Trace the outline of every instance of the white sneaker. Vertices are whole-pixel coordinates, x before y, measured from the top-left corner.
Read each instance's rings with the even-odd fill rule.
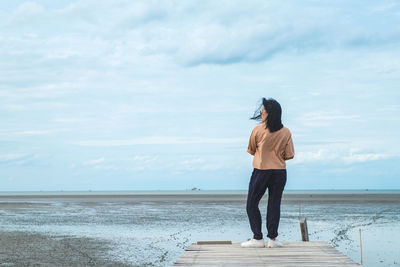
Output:
[[[281,242],[276,239],[274,240],[270,239],[269,238],[267,247],[270,248],[278,247],[282,247],[284,245]]]
[[[254,248],[265,247],[265,244],[264,239],[259,240],[252,238],[250,240],[246,242],[242,242],[241,245],[241,247],[250,247]]]

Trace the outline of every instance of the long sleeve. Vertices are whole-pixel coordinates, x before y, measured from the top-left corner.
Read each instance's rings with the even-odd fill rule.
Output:
[[[253,155],[255,154],[257,145],[256,140],[256,133],[255,128],[254,128],[250,136],[247,151],[249,154]]]
[[[295,152],[294,151],[294,147],[292,139],[292,136],[290,135],[285,148],[284,157],[285,160],[293,159],[294,157]]]

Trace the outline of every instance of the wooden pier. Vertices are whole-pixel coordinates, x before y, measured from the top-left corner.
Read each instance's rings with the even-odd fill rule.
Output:
[[[240,246],[241,242],[222,241],[210,242],[200,241],[196,243],[192,243],[176,261],[172,266],[193,266],[197,267],[214,266],[244,266],[248,267],[255,266],[281,267],[288,266],[314,266],[361,266],[325,242],[282,242],[283,247],[273,248],[243,248]]]

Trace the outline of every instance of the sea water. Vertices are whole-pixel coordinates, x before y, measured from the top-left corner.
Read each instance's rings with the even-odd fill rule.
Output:
[[[236,242],[245,241],[252,236],[246,211],[246,191],[167,191],[39,192],[0,192],[0,223],[2,231],[20,231],[50,235],[64,235],[95,238],[109,243],[108,257],[135,266],[171,266],[191,243],[202,240],[230,240]],[[362,234],[363,266],[400,266],[400,191],[331,190],[315,191],[286,191],[282,201],[278,240],[287,241],[301,241],[299,215],[307,218],[310,241],[325,241],[356,262],[360,262],[360,229]],[[267,193],[259,204],[263,220],[262,231],[266,237],[266,221]]]

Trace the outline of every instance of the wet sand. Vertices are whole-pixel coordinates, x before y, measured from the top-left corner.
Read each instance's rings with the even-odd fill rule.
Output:
[[[38,194],[0,195],[0,266],[170,266],[189,244],[198,240],[222,240],[229,239],[234,241],[247,240],[250,233],[246,211],[247,193],[214,194],[203,192],[176,194],[98,194],[94,192],[88,195],[78,194]],[[397,246],[397,238],[389,238],[399,230],[400,202],[400,194],[390,193],[341,193],[329,194],[313,193],[288,193],[283,196],[280,230],[283,240],[296,241],[300,236],[298,226],[299,209],[308,218],[310,238],[316,241],[327,241],[354,260],[358,260],[358,228],[362,228],[365,235],[365,244],[366,266],[374,266],[378,263],[384,263],[388,266],[394,266],[398,263],[392,254]],[[380,236],[387,236],[387,246],[378,251],[371,245]],[[265,212],[268,194],[266,194],[260,205],[265,227]]]
[[[17,231],[7,232],[0,231],[0,266],[50,266],[54,267],[59,266],[115,266],[119,267],[132,266],[136,266],[114,261],[107,258],[107,251],[109,248],[109,243],[95,239],[82,237],[78,238],[69,236],[55,235],[46,235],[34,233],[21,232]]]

